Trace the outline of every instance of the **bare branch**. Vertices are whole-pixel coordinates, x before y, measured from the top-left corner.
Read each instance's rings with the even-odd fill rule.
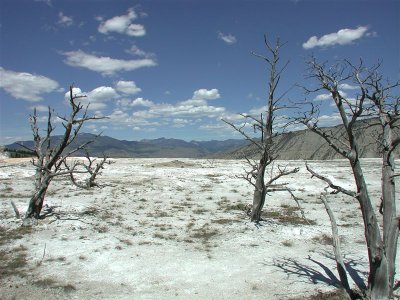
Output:
[[[318,127],[316,123],[312,123],[306,120],[301,120],[300,122],[305,125],[312,131],[317,134],[325,140],[328,144],[331,147],[338,153],[343,156],[343,157],[348,158],[350,153],[349,154],[350,149],[343,149],[338,146],[333,140],[332,136],[328,134],[320,128]]]
[[[344,188],[334,184],[331,180],[324,176],[317,173],[310,168],[306,162],[306,168],[311,174],[319,179],[324,181],[328,184],[330,188],[334,189],[336,192],[340,192],[345,194],[354,198],[358,197],[358,194],[352,191],[350,191]]]
[[[262,144],[261,144],[254,139],[249,136],[245,131],[244,133],[243,127],[245,126],[239,127],[237,126],[231,122],[227,121],[223,119],[222,120],[223,122],[231,126],[232,127],[241,134],[249,141],[260,149],[264,149],[263,148]]]
[[[297,173],[299,170],[299,168],[295,168],[290,170],[286,170],[286,166],[284,169],[279,168],[281,167],[279,165],[278,168],[279,171],[277,175],[271,177],[269,181],[266,182],[266,187],[268,187],[274,183],[275,181],[284,176],[291,175],[289,174]]]

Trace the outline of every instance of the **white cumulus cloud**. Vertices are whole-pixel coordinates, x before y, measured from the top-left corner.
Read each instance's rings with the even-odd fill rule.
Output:
[[[314,101],[320,101],[329,100],[333,97],[332,96],[331,94],[321,94],[317,95],[314,99]]]
[[[315,47],[324,47],[336,45],[344,45],[349,44],[356,40],[361,38],[367,33],[368,27],[364,26],[360,26],[355,29],[347,29],[349,28],[341,29],[334,33],[326,34],[319,38],[316,36],[311,37],[302,45],[304,49],[311,49]]]
[[[73,18],[65,15],[64,16],[63,12],[59,12],[58,18],[59,16],[58,24],[60,24],[60,25],[68,27],[72,25],[73,23]]]
[[[158,102],[154,102],[145,98],[140,97],[130,100],[123,96],[116,99],[116,109],[112,112],[108,121],[112,126],[117,127],[139,128],[142,130],[152,130],[159,126],[177,128],[181,128],[198,124],[199,126],[203,123],[203,119],[208,119],[219,120],[223,115],[227,114],[225,107],[209,105],[208,100],[213,100],[221,97],[217,89],[206,89],[198,89],[193,92],[193,96],[189,99],[174,103]],[[95,102],[101,104],[106,102]],[[118,92],[117,86],[114,87]]]
[[[126,53],[136,56],[141,57],[150,58],[154,58],[155,56],[155,54],[154,53],[150,53],[145,51],[141,49],[137,46],[136,45],[132,45],[131,48],[125,50]]]
[[[138,93],[142,91],[141,90],[139,87],[137,87],[135,82],[133,81],[118,81],[115,85],[115,89],[119,92],[129,95],[133,95]]]
[[[187,125],[191,124],[191,123],[188,119],[176,118],[172,120],[172,126],[176,128],[182,128],[186,126]]]
[[[30,109],[32,110],[36,109],[37,112],[48,112],[49,107],[44,105],[34,105],[36,106],[31,106]]]
[[[225,34],[221,32],[218,32],[218,38],[225,42],[225,43],[229,44],[233,44],[237,42],[237,38],[234,35],[230,34]]]
[[[133,117],[141,119],[164,118],[168,119],[169,118],[181,119],[184,117],[196,118],[201,117],[217,117],[225,112],[225,107],[220,107],[210,106],[207,101],[217,99],[221,97],[219,93],[218,89],[199,89],[193,92],[193,97],[190,99],[178,102],[176,104],[164,103],[155,103],[142,97],[134,99],[130,105],[132,107],[142,107],[146,109],[138,111],[133,113]]]
[[[44,76],[38,75],[33,74],[25,72],[17,72],[9,70],[5,70],[4,68],[0,67],[0,88],[2,88],[8,93],[14,97],[14,98],[21,99],[33,102],[43,100],[42,94],[47,93],[53,92],[59,89],[59,84],[55,81],[51,79]]]
[[[52,7],[52,3],[51,0],[33,0],[36,2],[42,2],[46,4],[51,7]]]
[[[213,100],[220,98],[220,95],[218,89],[214,89],[216,88],[210,90],[204,89],[200,89],[195,91],[193,95],[193,99]]]
[[[150,107],[154,105],[155,104],[151,101],[140,97],[132,101],[133,102],[129,105],[132,106],[137,106]]]
[[[323,94],[321,94],[317,95],[314,99],[314,101],[318,101],[333,100],[332,95],[333,94],[327,93]],[[344,98],[348,97],[347,96],[347,93],[341,90],[339,90],[340,95]]]
[[[344,90],[355,90],[359,89],[359,87],[355,85],[351,85],[346,83],[343,83],[339,85],[339,89],[340,88]]]
[[[131,71],[139,68],[146,67],[155,66],[157,65],[155,61],[148,58],[133,60],[114,59],[114,58],[102,56],[99,57],[91,54],[86,53],[80,50],[76,51],[71,51],[62,53],[66,58],[64,62],[69,65],[75,67],[81,67],[86,68],[93,71],[98,72],[105,76],[113,75],[118,72],[125,71]]]
[[[79,87],[74,87],[72,91],[74,96],[86,96],[78,99],[77,102],[79,102],[83,105],[89,105],[89,110],[101,110],[107,107],[107,102],[111,100],[115,99],[119,97],[119,95],[112,87],[100,86],[88,92],[83,92]],[[65,95],[65,99],[69,102],[70,95],[69,90]]]
[[[127,14],[120,16],[116,16],[110,19],[101,22],[98,28],[99,33],[107,34],[111,32],[116,32],[121,34],[125,34],[131,36],[139,37],[140,36],[144,36],[146,33],[144,26],[140,24],[134,24],[131,22],[137,19],[137,15],[133,9],[129,9]]]
[[[112,87],[100,86],[91,91],[87,93],[87,96],[90,101],[99,102],[108,101],[108,100],[117,98],[119,96],[118,94]]]

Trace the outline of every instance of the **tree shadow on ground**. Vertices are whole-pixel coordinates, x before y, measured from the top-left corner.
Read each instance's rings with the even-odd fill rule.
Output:
[[[85,210],[82,212],[78,212],[74,210],[72,211],[61,211],[57,210],[57,208],[61,208],[61,206],[50,206],[46,204],[47,205],[44,205],[40,215],[38,219],[44,219],[52,217],[54,217],[53,221],[48,222],[51,223],[57,221],[79,221],[83,223],[92,225],[92,223],[88,222],[83,219],[84,216],[89,215],[94,215],[98,212],[90,210]]]
[[[307,259],[318,266],[313,266],[309,264],[302,263],[295,259],[286,257],[274,259],[273,266],[277,267],[283,271],[288,277],[292,276],[296,276],[301,279],[304,279],[314,284],[320,283],[324,283],[330,286],[333,286],[339,288],[340,286],[340,282],[334,273],[327,267],[321,263],[313,259],[309,256]]]
[[[332,269],[328,267],[323,263],[313,258],[309,255],[306,260],[311,263],[304,263],[292,258],[285,257],[274,259],[273,265],[281,270],[289,276],[296,276],[301,279],[305,279],[313,284],[322,283],[338,288],[342,287],[340,281],[336,273],[336,269]],[[345,262],[345,265],[348,275],[353,281],[360,291],[364,291],[367,289],[363,277],[367,277],[367,273],[360,270],[361,263],[359,260],[344,258]],[[319,253],[330,260],[336,265],[335,258],[325,253]]]

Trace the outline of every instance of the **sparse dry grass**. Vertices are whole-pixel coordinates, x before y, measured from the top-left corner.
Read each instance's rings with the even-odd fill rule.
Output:
[[[128,246],[134,245],[133,244],[133,242],[131,240],[127,239],[119,239],[120,242]]]
[[[211,178],[217,178],[223,176],[223,174],[211,173],[209,174],[207,174],[206,177]]]
[[[312,240],[313,241],[317,243],[319,243],[325,245],[333,245],[333,240],[332,236],[324,233],[318,236],[313,237]]]
[[[14,198],[12,199],[16,198],[19,199],[17,198],[22,198],[26,199],[27,197],[28,199],[32,196],[29,194],[16,193],[10,192],[12,193],[2,193],[0,194],[0,198]]]
[[[66,257],[64,256],[60,256],[56,257],[50,257],[45,260],[48,262],[64,262],[66,261]]]
[[[151,212],[147,213],[147,217],[156,218],[156,219],[158,218],[163,218],[170,217],[174,216],[166,211],[157,210],[159,211]]]
[[[223,196],[216,204],[218,205],[218,209],[222,210],[224,212],[241,211],[245,211],[246,205],[242,203],[233,203],[226,198],[228,197]]]
[[[282,245],[286,247],[293,247],[294,245],[294,243],[292,241],[288,240],[284,240],[283,242],[282,240]]]
[[[210,241],[211,239],[219,234],[219,232],[217,229],[213,228],[208,224],[204,224],[201,228],[194,228],[191,232],[189,236],[189,238],[195,240],[199,240],[202,245],[203,245],[206,251],[210,251],[211,245],[210,246]]]
[[[202,214],[209,213],[210,211],[204,208],[196,208],[198,209],[194,209],[192,212],[195,214]]]
[[[267,210],[263,212],[262,217],[276,220],[283,224],[302,225],[315,225],[316,223],[315,221],[308,219],[303,218],[300,213],[300,209],[298,207],[290,206],[286,206],[284,204],[281,210]]]
[[[223,225],[230,224],[232,224],[236,222],[241,222],[241,220],[232,219],[222,218],[220,219],[212,219],[211,222],[212,223]]]
[[[4,248],[0,250],[0,278],[4,278],[12,275],[16,275],[22,277],[26,276],[26,267],[28,266],[27,255],[27,248],[21,244],[18,246],[10,249]],[[13,242],[11,241],[19,240],[23,238],[23,236],[32,232],[32,227],[18,227],[14,229],[8,230],[0,226],[0,246],[4,246]]]
[[[11,240],[16,240],[20,239],[25,235],[31,233],[32,233],[32,227],[26,226],[23,226],[8,230],[3,227],[0,227],[0,246],[5,244]]]
[[[39,287],[45,288],[45,289],[49,288],[54,289],[58,289],[65,293],[70,293],[75,291],[76,289],[77,288],[73,285],[68,283],[61,283],[51,278],[44,278],[42,279],[36,280],[32,282],[35,285]]]
[[[347,300],[348,296],[342,291],[338,289],[337,290],[325,292],[319,290],[314,294],[313,295],[304,297],[304,296],[292,298],[288,299],[291,300]]]
[[[94,228],[94,230],[98,232],[99,233],[107,233],[109,231],[109,227],[105,225],[95,225]]]
[[[200,186],[201,190],[200,188],[200,192],[211,191],[212,191],[213,185],[209,184],[204,184]]]
[[[0,278],[4,278],[9,276],[16,275],[22,277],[26,277],[26,267],[28,266],[27,257],[27,248],[21,245],[8,251],[4,250],[0,250]]]

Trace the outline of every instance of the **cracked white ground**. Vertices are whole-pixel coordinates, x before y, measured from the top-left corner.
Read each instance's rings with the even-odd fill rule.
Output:
[[[0,299],[265,299],[286,299],[314,294],[317,290],[326,291],[335,289],[337,274],[329,239],[331,232],[329,219],[319,198],[325,184],[317,179],[311,179],[302,161],[278,162],[300,167],[299,173],[282,178],[301,200],[300,203],[310,224],[303,220],[296,204],[287,192],[277,192],[267,196],[264,219],[258,227],[251,223],[242,208],[252,201],[252,186],[238,177],[246,166],[245,162],[233,160],[151,159],[112,159],[117,163],[107,166],[97,181],[105,187],[82,190],[75,187],[66,179],[54,179],[46,196],[45,204],[53,211],[27,234],[5,240],[0,246],[2,253],[11,257],[22,244],[26,263],[16,275],[10,274],[0,279]],[[366,284],[367,256],[360,211],[356,200],[341,194],[327,197],[337,218],[345,261],[355,282],[350,280],[353,286]],[[21,221],[16,219],[9,200],[14,201],[20,211],[24,212],[33,189],[33,169],[28,159],[3,159],[0,165],[0,225],[4,235],[20,227]],[[311,167],[329,176],[336,182],[354,190],[352,177],[347,162],[343,160],[309,162]],[[380,171],[379,159],[364,159],[365,173],[376,211],[379,205]],[[397,200],[400,194],[397,187]]]

